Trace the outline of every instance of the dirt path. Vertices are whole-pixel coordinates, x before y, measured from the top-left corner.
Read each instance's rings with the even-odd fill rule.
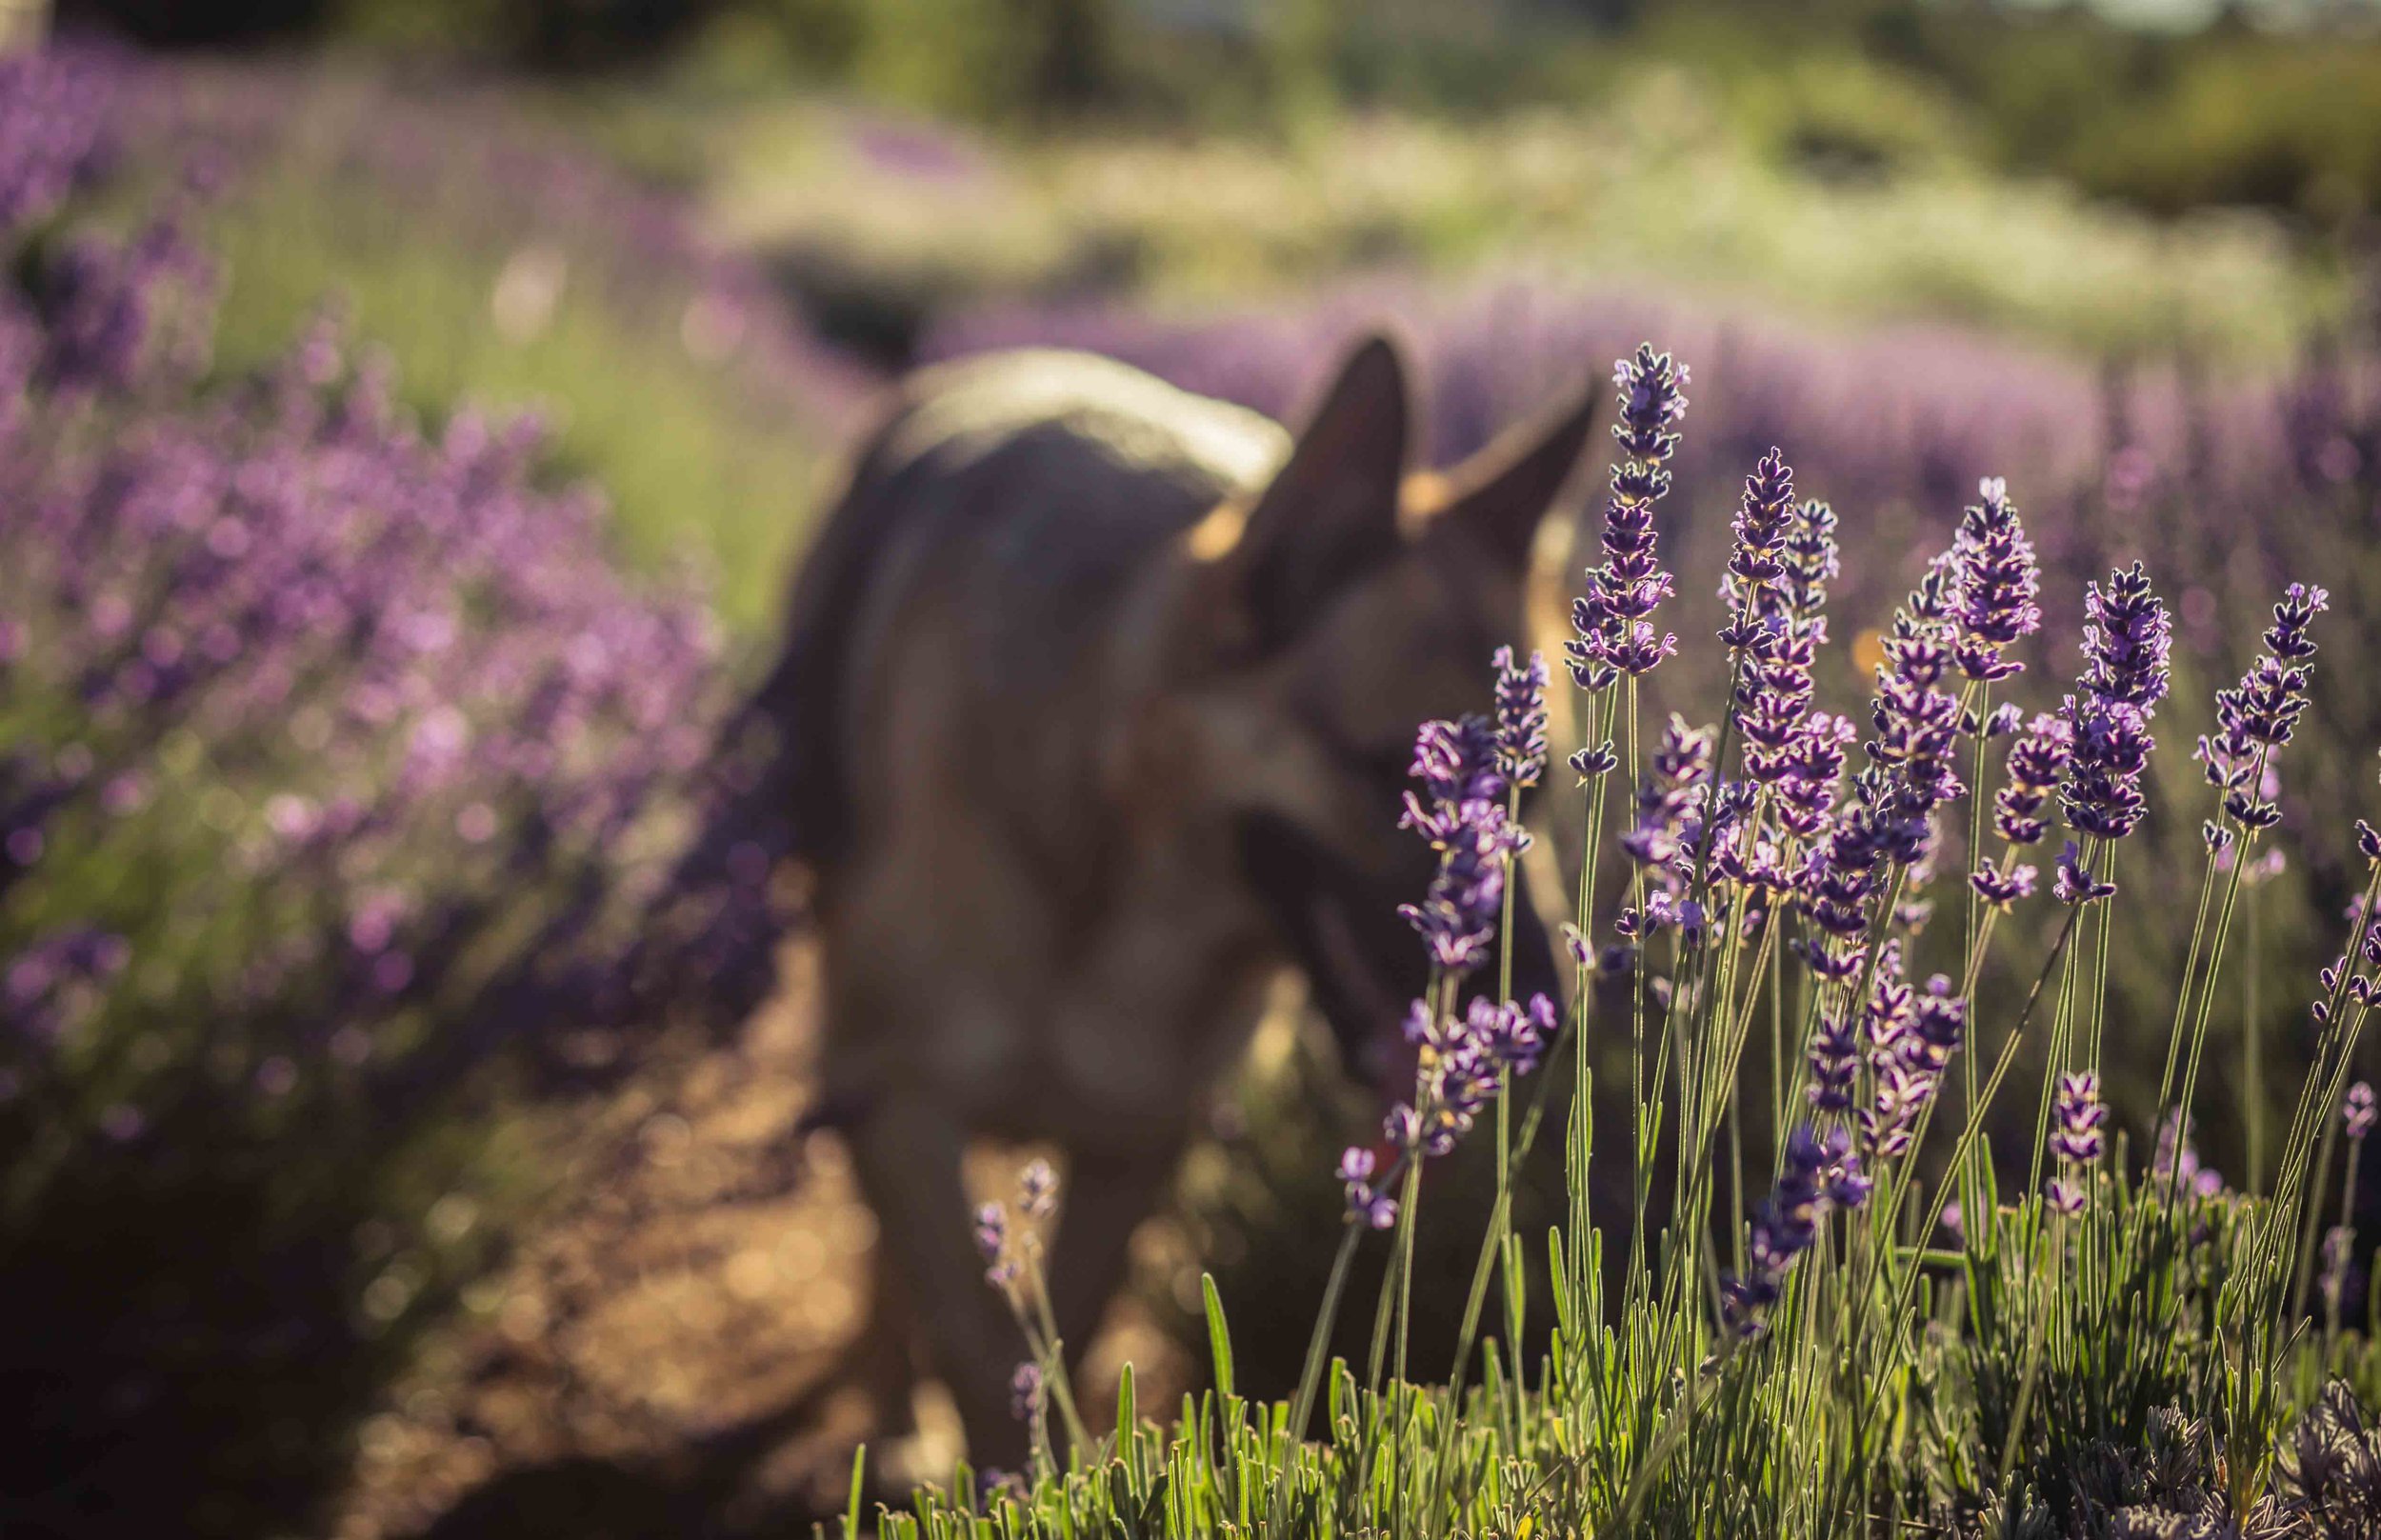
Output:
[[[334,1531],[339,1540],[378,1540],[433,1530],[440,1537],[570,1533],[575,1540],[806,1529],[805,1486],[840,1489],[854,1425],[789,1415],[862,1326],[876,1222],[855,1192],[845,1150],[832,1133],[795,1134],[810,1093],[813,960],[801,946],[790,950],[783,987],[737,1049],[707,1055],[668,1090],[631,1089],[611,1111],[623,1135],[607,1169],[574,1173],[575,1194],[531,1227],[509,1268],[467,1295],[467,1314],[365,1429],[354,1486]],[[1088,1382],[1113,1384],[1113,1363],[1132,1357],[1148,1406],[1153,1391],[1183,1384],[1183,1356],[1129,1307],[1102,1340]],[[912,1456],[939,1470],[955,1450],[955,1427],[930,1391],[920,1406],[924,1434]],[[987,1190],[1007,1186],[1014,1160],[990,1157],[972,1175]]]

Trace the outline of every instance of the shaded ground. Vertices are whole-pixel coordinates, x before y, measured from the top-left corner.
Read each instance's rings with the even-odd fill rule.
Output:
[[[810,1088],[812,957],[798,945],[789,954],[784,987],[738,1050],[707,1056],[667,1087],[644,1086],[622,1096],[591,1141],[606,1152],[574,1176],[570,1196],[527,1232],[510,1270],[470,1298],[468,1317],[367,1427],[353,1490],[334,1532],[342,1540],[430,1532],[447,1538],[570,1533],[575,1540],[801,1531],[825,1498],[839,1503],[857,1428],[853,1397],[813,1394],[862,1326],[875,1222],[856,1195],[843,1146],[830,1132],[795,1137]],[[1118,1310],[1086,1380],[1112,1386],[1116,1361],[1133,1359],[1145,1405],[1163,1406],[1184,1385],[1186,1360],[1130,1304]],[[922,1470],[945,1470],[956,1450],[955,1427],[936,1389],[919,1397],[920,1436],[902,1451],[871,1451],[871,1467],[897,1453]],[[974,1176],[986,1190],[1007,1185],[1015,1160],[988,1156]]]

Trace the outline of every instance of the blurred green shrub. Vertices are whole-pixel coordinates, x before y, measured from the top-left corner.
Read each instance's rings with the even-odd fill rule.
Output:
[[[2062,150],[2057,163],[2088,189],[2170,212],[2211,204],[2261,204],[2328,220],[2381,206],[2381,53],[2370,49],[2291,46],[2260,39],[2195,49],[2158,90],[2104,117]]]

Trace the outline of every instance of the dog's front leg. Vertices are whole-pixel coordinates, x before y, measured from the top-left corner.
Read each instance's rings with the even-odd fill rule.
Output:
[[[1164,1200],[1178,1164],[1183,1144],[1171,1142],[1119,1152],[1095,1150],[1071,1157],[1050,1264],[1053,1312],[1064,1343],[1070,1372],[1080,1366],[1108,1309],[1126,1278],[1132,1234]]]
[[[1010,1413],[1010,1379],[1028,1352],[1021,1333],[985,1275],[985,1264],[973,1247],[969,1205],[962,1176],[965,1128],[950,1110],[926,1096],[897,1092],[873,1105],[852,1135],[855,1169],[879,1228],[880,1265],[899,1268],[923,1318],[934,1365],[956,1402],[977,1468],[1023,1469],[1029,1445],[1027,1430]]]

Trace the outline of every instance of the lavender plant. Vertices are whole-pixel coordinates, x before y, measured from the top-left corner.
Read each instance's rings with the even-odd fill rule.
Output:
[[[214,266],[190,236],[192,190],[169,182],[124,234],[86,227],[76,199],[102,179],[127,102],[105,59],[66,51],[0,60],[0,231],[25,282],[0,293],[0,1278],[40,1328],[0,1349],[0,1380],[46,1390],[10,1402],[7,1523],[55,1532],[130,1522],[232,1534],[297,1521],[339,1476],[357,1418],[495,1246],[495,1216],[522,1195],[521,1110],[637,1062],[630,1025],[650,1021],[675,975],[725,968],[729,995],[758,989],[778,920],[766,890],[765,830],[729,848],[702,881],[672,880],[671,856],[705,808],[708,751],[728,684],[703,594],[680,584],[632,585],[613,566],[595,493],[548,488],[537,424],[463,409],[432,430],[397,408],[390,370],[325,318],[261,378],[205,384]]]
[[[1497,716],[1424,727],[1405,822],[1440,850],[1440,871],[1410,913],[1435,972],[1404,1026],[1421,1059],[1414,1096],[1391,1112],[1386,1161],[1360,1146],[1340,1156],[1345,1229],[1294,1398],[1269,1408],[1234,1394],[1230,1333],[1212,1282],[1205,1291],[1218,1388],[1165,1430],[1135,1426],[1056,1451],[1028,1489],[932,1488],[881,1521],[889,1534],[1082,1532],[1838,1534],[2284,1533],[2346,1499],[2324,1453],[2364,1426],[2324,1365],[2341,1361],[2348,1239],[2325,1246],[2326,1341],[2303,1330],[2320,1181],[2339,1131],[2358,1152],[2375,1119],[2368,1088],[2345,1089],[2381,966],[2381,837],[2359,829],[2370,879],[2349,951],[2320,977],[2316,1045],[2270,1192],[2234,1192],[2189,1138],[2245,865],[2276,820],[2271,770],[2309,701],[2323,590],[2293,584],[2199,754],[2209,781],[2199,926],[2177,967],[2152,1159],[2137,1170],[2106,1076],[2147,1082],[2147,1063],[2104,1056],[2103,1009],[2119,894],[2117,845],[2151,818],[2152,714],[2173,689],[2171,615],[2138,562],[2087,590],[2083,673],[2053,714],[1989,701],[2042,622],[2033,543],[1998,479],[1971,506],[1879,640],[1866,739],[1814,702],[1836,524],[1772,450],[1745,481],[1723,588],[1729,686],[1719,721],[1643,730],[1638,682],[1676,648],[1651,619],[1673,587],[1654,553],[1687,372],[1649,346],[1618,367],[1620,464],[1568,656],[1584,702],[1577,770],[1588,836],[1570,946],[1579,968],[1570,1003],[1454,1002],[1499,949],[1503,872],[1522,846],[1508,780],[1534,759],[1540,672],[1495,658]],[[1407,1342],[1436,1326],[1409,1309],[1408,1285],[1427,1175],[1493,1104],[1500,1173],[1446,1385],[1408,1380]],[[1530,1070],[1571,1054],[1563,1172],[1571,1204],[1536,1260],[1509,1234],[1511,1191],[1559,1077]],[[1629,1066],[1629,1214],[1591,1211],[1592,1078],[1600,1055]],[[1386,1230],[1391,1261],[1364,1372],[1326,1353],[1353,1254]],[[2035,1139],[1995,1150],[1993,1111],[2017,1077],[2042,1081]],[[1965,924],[1931,928],[1927,882],[1955,858],[1967,865]],[[1546,1287],[1557,1318],[1542,1356],[1524,1357],[1525,1274]],[[1982,989],[1996,940],[2028,950],[2015,989]],[[2049,885],[2018,857],[2053,836],[2067,834]],[[1483,1297],[1504,1276],[1505,1334],[1481,1340]],[[1595,854],[1609,839],[1623,855],[1622,882],[1598,883]],[[1987,795],[1988,745],[2005,737],[2005,779]],[[1625,811],[1608,828],[1608,786],[1626,766]],[[1770,1085],[1745,1049],[1767,1022]],[[2053,925],[2001,923],[2034,909]]]

